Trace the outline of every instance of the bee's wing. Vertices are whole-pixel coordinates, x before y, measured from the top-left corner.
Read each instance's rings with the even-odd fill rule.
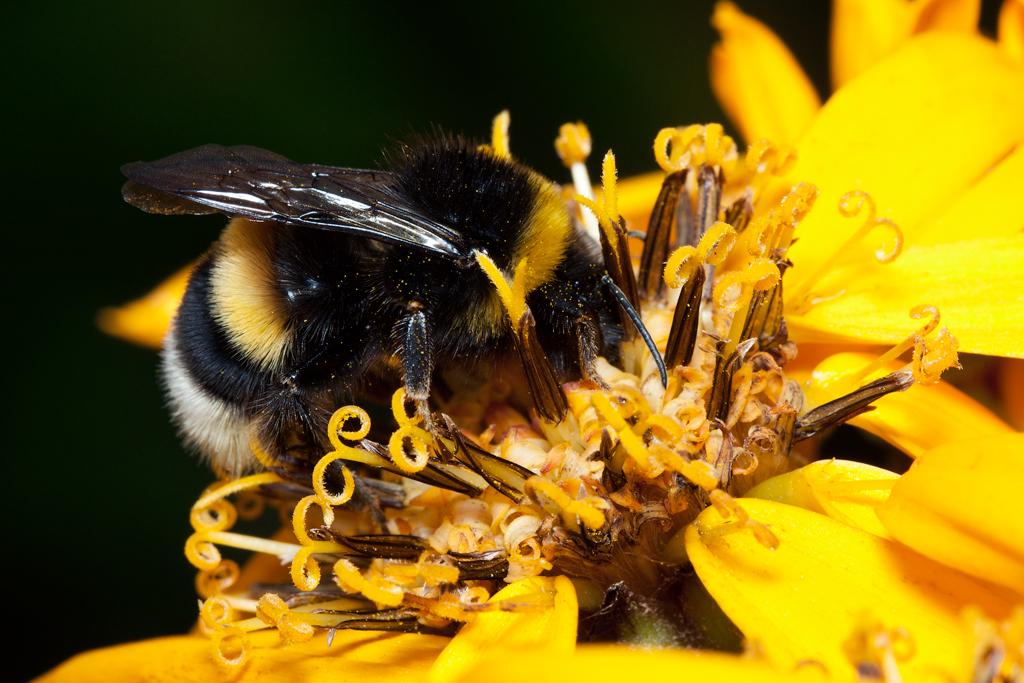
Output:
[[[122,173],[129,179],[121,191],[126,202],[147,212],[166,214],[202,214],[220,212],[262,221],[271,221],[337,231],[415,247],[457,258],[465,258],[468,252],[458,233],[423,216],[393,191],[392,175],[386,172],[340,168],[294,162],[280,155],[252,146],[225,146],[209,144],[151,162],[133,162],[122,167]]]

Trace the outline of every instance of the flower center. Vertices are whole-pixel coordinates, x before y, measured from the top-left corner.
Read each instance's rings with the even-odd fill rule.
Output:
[[[249,631],[275,627],[286,644],[310,639],[316,631],[350,628],[449,633],[484,609],[547,609],[554,598],[546,594],[522,596],[510,605],[488,600],[504,583],[548,573],[571,577],[587,613],[619,616],[601,637],[707,646],[688,631],[684,596],[693,591],[681,538],[687,526],[708,505],[733,521],[717,533],[749,533],[769,549],[779,543],[769,527],[750,517],[734,500],[760,481],[805,463],[796,443],[856,414],[880,396],[933,378],[955,360],[955,340],[938,326],[935,309],[915,309],[914,317],[933,316],[927,325],[862,372],[814,384],[816,409],[804,413],[804,392],[784,369],[797,354],[784,323],[785,304],[806,306],[806,289],[783,295],[788,248],[817,194],[811,185],[797,184],[773,204],[762,190],[788,167],[791,155],[765,142],[752,145],[743,155],[718,124],[664,129],[654,141],[655,158],[666,174],[645,233],[630,233],[618,212],[614,155],[604,158],[602,197],[596,201],[584,163],[591,146],[585,126],[565,125],[555,145],[574,179],[577,222],[600,242],[609,279],[623,306],[624,339],[614,362],[598,357],[550,403],[567,405],[566,417],[556,424],[542,414],[527,418],[510,397],[515,389],[499,380],[457,390],[429,416],[408,404],[403,389],[394,394],[390,411],[397,427],[386,444],[371,441],[371,417],[359,406],[341,406],[331,418],[327,434],[333,449],[312,465],[275,458],[253,446],[266,471],[213,486],[194,505],[185,556],[201,571],[196,586],[204,599],[200,624],[213,635],[220,660],[233,666],[244,662]],[[542,358],[522,284],[529,266],[525,259],[506,275],[483,253],[477,261],[495,287],[515,332],[517,351]],[[290,582],[253,591],[241,586],[237,564],[221,556],[218,546],[277,556],[290,568]],[[272,539],[231,531],[238,518],[257,517],[264,502],[276,508],[291,521],[291,530]],[[899,234],[891,223],[877,219],[867,194],[851,192],[839,209],[848,217],[867,210],[867,218],[851,244],[882,226]],[[879,367],[913,348],[912,368],[867,382]],[[509,156],[506,114],[496,119],[491,150]],[[641,245],[637,269],[630,250]]]

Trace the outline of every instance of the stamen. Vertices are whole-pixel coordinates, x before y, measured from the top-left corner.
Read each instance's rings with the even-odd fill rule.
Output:
[[[649,220],[639,267],[638,283],[642,295],[647,299],[661,294],[664,289],[663,282],[659,277],[661,268],[666,262],[672,238],[672,230],[681,198],[685,192],[687,174],[685,170],[668,174],[664,180]]]
[[[943,372],[952,367],[960,367],[958,360],[958,341],[946,327],[937,332],[930,341],[920,337],[915,341],[912,363],[912,370],[915,381],[925,385],[938,383]]]
[[[534,491],[542,494],[562,510],[563,514],[572,517],[578,517],[584,526],[592,530],[601,529],[607,520],[601,508],[607,506],[607,502],[603,498],[593,497],[587,497],[577,500],[572,499],[553,482],[540,476],[534,476],[526,481],[527,491]]]
[[[827,428],[843,423],[869,409],[870,404],[887,394],[897,391],[904,391],[914,383],[912,375],[905,371],[899,371],[874,381],[844,396],[824,404],[808,412],[798,419],[794,436],[794,441],[804,440]]]
[[[943,372],[951,367],[958,367],[958,342],[946,327],[933,334],[941,321],[940,312],[935,306],[921,305],[910,310],[910,316],[915,319],[929,317],[925,324],[886,352],[856,371],[839,376],[825,378],[815,377],[807,390],[821,401],[828,397],[847,392],[858,383],[878,372],[909,350],[914,349],[908,373],[904,371],[904,375],[911,375],[908,381],[929,384],[938,382]]]
[[[257,605],[256,615],[262,622],[276,627],[283,643],[288,644],[305,642],[309,640],[315,635],[315,631],[311,624],[302,618],[307,618],[311,615],[302,615],[293,612],[279,595],[272,593],[266,593],[259,598]]]
[[[497,157],[503,159],[511,159],[509,136],[510,116],[509,110],[503,110],[493,119],[491,141],[491,149],[493,154]]]
[[[332,566],[336,582],[342,590],[351,593],[359,593],[376,603],[388,607],[396,607],[402,604],[404,592],[399,586],[380,580],[374,581],[366,579],[355,565],[345,559],[340,559]]]
[[[758,291],[766,291],[776,286],[781,281],[781,272],[774,262],[765,258],[756,258],[741,270],[727,272],[717,279],[712,290],[712,299],[715,303],[714,314],[715,333],[727,340],[726,353],[730,353],[741,340],[741,335],[747,316],[739,314],[750,306],[752,293]]]
[[[779,539],[766,525],[751,518],[744,508],[728,493],[720,489],[715,489],[708,494],[710,502],[723,517],[733,517],[737,520],[732,525],[724,525],[715,529],[721,533],[743,529],[750,530],[761,545],[770,550],[776,549],[779,544]]]
[[[592,200],[594,196],[589,174],[585,162],[591,153],[592,147],[591,137],[588,128],[581,122],[564,124],[560,127],[558,136],[555,141],[555,149],[563,164],[570,170],[576,194]],[[580,214],[585,232],[596,242],[600,240],[597,216],[591,212],[581,211]]]
[[[781,200],[780,205],[769,210],[766,214],[754,219],[746,232],[751,235],[748,244],[748,251],[751,256],[762,256],[778,261],[782,260],[791,244],[796,227],[813,207],[817,197],[817,188],[807,183],[799,183]]]
[[[930,305],[921,305],[911,309],[909,314],[912,319],[920,319],[929,315],[929,320],[920,328],[902,341],[861,369],[843,378],[845,383],[853,383],[869,376],[876,371],[887,366],[891,362],[907,351],[916,347],[918,341],[924,338],[937,328],[941,320],[941,315],[938,308]]]

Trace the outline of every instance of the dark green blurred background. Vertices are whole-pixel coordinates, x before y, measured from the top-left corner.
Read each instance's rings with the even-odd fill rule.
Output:
[[[491,117],[502,108],[511,109],[513,153],[555,178],[564,176],[551,144],[560,122],[584,119],[594,135],[596,156],[613,145],[624,175],[651,169],[650,144],[657,129],[666,125],[722,119],[707,81],[707,56],[715,35],[708,24],[712,2],[688,2],[524,7],[478,3],[442,9],[429,2],[401,11],[386,3],[177,2],[25,3],[6,9],[5,101],[9,119],[4,138],[6,329],[10,344],[5,375],[4,515],[11,534],[4,555],[7,618],[16,635],[2,675],[5,680],[23,680],[86,648],[187,630],[197,614],[192,571],[182,555],[190,504],[212,476],[182,451],[168,421],[156,379],[157,354],[102,336],[93,323],[99,308],[135,297],[207,248],[224,222],[219,216],[191,219],[148,216],[120,203],[120,163],[153,158],[207,142],[258,144],[299,160],[349,166],[373,166],[387,141],[436,125],[485,137]],[[827,86],[828,3],[746,0],[742,6],[777,29],[825,93]]]

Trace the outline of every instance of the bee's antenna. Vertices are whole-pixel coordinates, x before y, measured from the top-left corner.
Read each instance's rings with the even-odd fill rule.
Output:
[[[628,316],[643,339],[654,359],[658,369],[663,387],[667,387],[668,376],[664,360],[636,309],[631,304],[628,298],[606,272],[601,279],[603,284],[607,286],[619,304]]]

